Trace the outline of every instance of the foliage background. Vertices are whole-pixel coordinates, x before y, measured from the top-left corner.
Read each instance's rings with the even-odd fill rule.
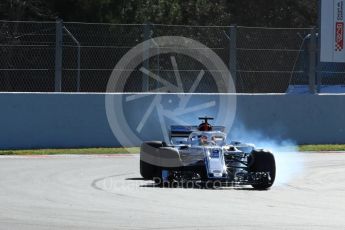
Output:
[[[111,23],[141,23],[148,22],[162,24],[208,25],[226,25],[235,24],[243,26],[293,27],[309,27],[317,23],[318,0],[280,0],[208,0],[1,0],[0,5],[0,19],[5,20],[54,20],[59,17],[65,21],[92,22]]]

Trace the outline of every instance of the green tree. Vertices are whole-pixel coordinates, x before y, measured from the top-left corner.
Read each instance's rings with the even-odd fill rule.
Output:
[[[160,24],[176,24],[199,25],[222,25],[229,21],[230,14],[227,12],[225,0],[216,0],[212,1],[202,0],[191,0],[187,1],[179,0],[141,0],[143,1],[129,0],[124,7],[122,15],[122,20],[128,23],[133,22],[142,23],[148,21]]]
[[[121,22],[121,10],[123,7],[125,0],[50,0],[48,4],[58,17],[62,18],[65,21],[95,22],[106,23],[108,22],[119,23]]]
[[[227,2],[227,7],[232,15],[232,22],[244,26],[257,26],[280,27],[308,27],[311,25],[316,25],[317,19],[317,0],[313,0],[309,1],[305,0],[249,0],[245,1],[237,0]]]
[[[308,27],[311,25],[316,25],[317,19],[317,6],[318,0],[238,0],[158,0],[45,0],[2,0],[0,3],[0,19],[19,20],[52,20],[56,17],[59,17],[66,21],[98,22],[127,23],[143,23],[149,21],[153,23],[164,24],[209,25],[224,25],[235,24],[247,26],[301,27]]]
[[[44,0],[2,0],[0,3],[0,19],[15,20],[33,20],[52,19],[52,12]]]

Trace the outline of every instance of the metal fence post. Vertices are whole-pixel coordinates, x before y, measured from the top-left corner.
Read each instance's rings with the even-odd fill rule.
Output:
[[[80,92],[81,88],[80,90],[80,80],[81,82],[80,75],[80,70],[81,66],[80,61],[81,63],[80,59],[81,53],[80,55],[81,50],[80,52],[80,45],[78,41],[77,50],[77,92]]]
[[[63,34],[63,22],[61,19],[57,19],[56,22],[56,37],[55,56],[55,92],[61,92],[61,88],[62,70],[62,54]]]
[[[77,46],[77,92],[80,92],[80,67],[81,69],[80,64],[81,66],[80,61],[80,55],[81,55],[80,53],[81,47],[80,43],[70,31],[64,26],[63,27],[63,28],[66,32],[76,44]]]
[[[147,70],[149,70],[149,47],[145,46],[147,47],[144,47],[145,51],[143,53],[143,67]],[[151,37],[151,24],[148,22],[146,22],[144,26],[144,41],[149,40]],[[147,76],[144,72],[142,76],[143,77],[142,82],[142,92],[146,92],[149,91],[149,76]]]
[[[230,55],[229,60],[229,68],[231,76],[229,77],[232,77],[235,88],[236,91],[237,72],[237,44],[236,46],[237,38],[237,26],[235,25],[231,25],[230,28],[230,47],[229,51]]]
[[[315,94],[316,92],[315,84],[316,62],[316,31],[315,27],[314,27],[311,32],[311,34],[309,46],[309,91],[311,94]]]
[[[156,63],[154,67],[156,70],[155,74],[158,76],[160,76],[160,48],[156,41],[154,40],[152,40],[153,44],[154,45],[156,50],[155,53],[157,54],[156,57]],[[150,24],[149,37],[149,39],[153,37],[154,37],[154,25],[152,24]],[[157,89],[160,88],[161,84],[159,81],[156,81],[156,87]]]
[[[153,40],[156,46],[157,52],[156,51],[157,55],[157,67],[156,65],[157,70],[156,75],[160,77],[160,48],[158,44]],[[157,81],[156,80],[157,84],[156,82],[156,86],[158,89],[161,85],[161,83]],[[151,27],[152,32],[152,36],[151,37],[153,36],[154,38],[154,26]]]
[[[317,57],[316,72],[316,79],[317,89],[317,93],[320,93],[321,89],[322,79],[322,71],[320,61],[320,42],[318,42],[317,45],[316,53]],[[318,40],[320,40],[320,33],[318,33]]]
[[[316,66],[317,71],[316,75],[317,81],[317,93],[320,93],[321,89],[322,79],[322,71],[320,59],[321,41],[321,0],[318,0],[318,26],[317,43],[317,68]]]

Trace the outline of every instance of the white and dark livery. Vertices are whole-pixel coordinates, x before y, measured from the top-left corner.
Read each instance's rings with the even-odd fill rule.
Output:
[[[171,126],[171,144],[167,145],[165,142],[155,141],[145,142],[141,145],[140,154],[140,173],[146,179],[152,179],[161,185],[166,184],[192,182],[197,184],[208,185],[228,186],[239,185],[250,185],[256,189],[266,189],[272,186],[274,182],[276,172],[274,155],[271,152],[260,149],[255,149],[255,145],[236,142],[226,143],[226,135],[222,126],[212,126],[207,122],[213,118],[206,117],[201,117],[202,123],[198,126]]]

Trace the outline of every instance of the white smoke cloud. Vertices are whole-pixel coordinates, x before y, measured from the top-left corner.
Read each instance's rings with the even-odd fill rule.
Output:
[[[234,126],[228,136],[229,139],[254,144],[258,148],[270,150],[274,154],[276,163],[276,176],[275,185],[283,185],[289,183],[303,171],[303,158],[302,154],[298,152],[298,148],[296,144],[293,140],[285,140],[279,137],[273,138],[267,135],[262,132],[248,129],[244,125],[240,123],[236,123],[235,128]]]

